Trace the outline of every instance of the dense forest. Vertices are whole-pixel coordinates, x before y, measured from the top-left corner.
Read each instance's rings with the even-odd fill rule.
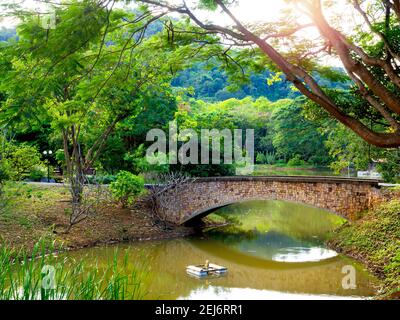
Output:
[[[172,84],[178,87],[192,87],[194,90],[193,97],[206,101],[214,102],[217,101],[223,101],[231,98],[242,99],[249,97],[256,99],[260,97],[265,97],[271,101],[275,101],[288,98],[293,99],[300,96],[299,92],[294,90],[291,84],[280,77],[278,81],[268,82],[268,79],[274,78],[275,74],[268,70],[258,73],[254,73],[250,75],[247,83],[234,86],[223,69],[216,67],[211,69],[207,69],[204,63],[198,63],[192,67],[182,71],[173,79]],[[348,83],[342,82],[327,81],[316,74],[316,78],[325,86],[330,88],[343,89],[349,88]],[[343,70],[337,69],[338,73],[343,73]]]
[[[146,94],[140,97],[142,108],[138,111],[124,115],[108,134],[99,153],[90,166],[95,167],[99,175],[110,178],[122,169],[135,173],[157,171],[182,170],[194,175],[207,176],[234,174],[234,165],[161,166],[155,167],[147,164],[144,158],[147,144],[145,139],[147,131],[154,128],[167,129],[168,121],[177,120],[180,128],[205,129],[243,128],[255,130],[255,140],[256,164],[262,164],[299,167],[308,165],[314,167],[329,166],[338,173],[345,169],[367,170],[375,163],[388,181],[393,181],[398,173],[398,151],[383,150],[369,145],[342,125],[335,122],[324,113],[316,112],[313,103],[301,97],[300,93],[280,74],[268,69],[249,71],[246,78],[236,81],[234,72],[226,69],[218,59],[212,59],[212,65],[195,60],[191,63],[179,66],[168,78],[156,80],[164,83],[165,90],[160,91],[151,86],[147,88]],[[29,179],[38,180],[46,175],[45,163],[49,162],[54,167],[64,168],[66,161],[61,137],[55,133],[54,129],[57,125],[47,111],[40,116],[34,115],[28,111],[7,109],[11,100],[15,104],[17,97],[11,99],[10,91],[18,90],[19,84],[15,78],[11,86],[6,75],[1,77],[0,98],[2,102],[2,154],[2,175],[17,179]],[[17,30],[1,28],[0,39],[4,47],[13,42],[43,41],[29,23]],[[342,69],[333,69],[339,75],[329,78],[316,72],[314,76],[324,88],[337,92],[351,91],[350,82]],[[89,118],[86,122],[85,135],[81,142],[83,148],[90,151],[90,146],[96,143],[96,137],[102,136],[103,128],[98,128],[94,122],[100,119]],[[165,30],[158,24],[144,34],[148,41],[163,34]],[[114,92],[116,99],[113,103],[131,103],[122,88],[118,93]],[[3,72],[11,67],[6,50],[0,57]],[[43,150],[54,150],[54,157],[43,157]],[[45,92],[41,103],[46,104],[47,97]],[[110,47],[118,45],[117,41],[108,43]],[[22,125],[17,119],[25,119]]]

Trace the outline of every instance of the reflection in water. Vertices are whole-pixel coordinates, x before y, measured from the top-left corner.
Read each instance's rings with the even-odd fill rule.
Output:
[[[339,300],[360,299],[360,297],[345,297],[330,295],[297,294],[266,290],[258,290],[247,288],[233,288],[211,287],[193,290],[188,297],[180,297],[177,299],[194,300]]]
[[[296,262],[313,261],[317,261],[331,258],[337,256],[336,252],[332,250],[319,247],[314,247],[310,248],[306,247],[292,247],[290,248],[282,249],[277,253],[272,256],[272,260],[276,261],[287,262]]]
[[[234,224],[229,228],[211,231],[208,236],[224,242],[240,251],[244,252],[271,260],[289,262],[296,262],[317,261],[337,256],[335,252],[324,247],[324,241],[328,232],[345,221],[341,218],[316,208],[283,201],[249,201],[218,209],[216,213],[222,215],[228,220],[232,220]]]
[[[145,284],[149,291],[147,299],[241,299],[245,298],[258,299],[305,299],[356,298],[372,296],[375,292],[374,285],[377,281],[354,261],[329,250],[323,246],[323,240],[326,233],[342,222],[339,218],[320,210],[292,203],[273,201],[254,201],[234,205],[221,209],[216,213],[233,218],[238,223],[233,227],[211,230],[205,233],[203,238],[168,240],[119,245],[121,261],[127,249],[132,266],[145,259],[150,267],[149,275],[145,280]],[[185,270],[186,265],[203,263],[207,259],[214,263],[228,267],[228,274],[220,278],[200,279],[189,277]],[[96,261],[99,268],[112,257],[116,247],[100,247],[68,253],[73,257]],[[356,269],[357,289],[347,290],[342,288],[342,280],[344,276],[341,269],[346,265],[353,265]]]

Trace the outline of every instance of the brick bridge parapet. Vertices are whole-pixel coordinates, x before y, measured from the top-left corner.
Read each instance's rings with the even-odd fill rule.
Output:
[[[181,187],[177,193],[172,190],[166,191],[165,197],[170,196],[172,205],[160,209],[165,220],[175,224],[181,224],[206,215],[214,209],[237,202],[252,200],[281,200],[298,202],[324,209],[353,221],[358,213],[370,208],[374,205],[385,200],[385,195],[381,191],[378,180],[354,179],[335,177],[274,176],[262,177],[236,176],[234,177],[221,177],[197,178]]]

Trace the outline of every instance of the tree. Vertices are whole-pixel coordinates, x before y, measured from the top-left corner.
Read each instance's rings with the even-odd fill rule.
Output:
[[[300,100],[288,101],[282,101],[281,105],[275,108],[270,121],[272,142],[278,156],[288,160],[292,159],[297,155],[302,159],[317,165],[325,165],[330,161],[329,156],[324,144],[326,137],[319,132],[317,123],[307,120],[303,114]]]
[[[231,19],[233,26],[228,27],[202,21],[196,14],[195,10],[187,5],[185,1],[180,4],[154,0],[139,0],[153,7],[162,8],[185,15],[206,33],[220,35],[222,42],[230,42],[227,52],[234,46],[257,46],[256,57],[262,64],[272,63],[276,70],[282,72],[294,87],[334,118],[338,120],[370,144],[380,147],[400,147],[400,47],[396,44],[400,33],[400,5],[398,0],[374,0],[367,10],[365,1],[357,0],[351,1],[352,9],[364,22],[357,26],[355,34],[347,35],[340,28],[340,20],[336,27],[326,16],[324,10],[329,5],[333,5],[331,1],[313,0],[287,0],[293,10],[287,14],[284,23],[273,25],[266,23],[254,25],[244,25],[232,12],[229,8],[231,1],[217,0],[201,0],[196,3],[210,10],[220,10]],[[342,106],[335,101],[335,93],[333,96],[319,84],[310,70],[322,70],[326,76],[332,77],[334,73],[331,68],[320,68],[316,59],[327,53],[339,58],[353,84],[353,95],[361,104]],[[311,27],[315,28],[321,36],[315,41],[309,41],[295,36],[299,31]],[[379,129],[370,127],[366,122],[367,117],[382,124]],[[298,23],[299,15],[307,16],[308,23]],[[290,51],[285,53],[281,45],[285,48],[291,47]],[[192,30],[193,34],[202,32]],[[250,50],[243,53],[253,52]]]
[[[47,30],[42,28],[38,20],[31,16],[21,16],[23,22],[17,28],[18,40],[9,43],[0,49],[0,92],[6,97],[1,105],[1,121],[4,125],[11,126],[16,123],[22,123],[25,118],[41,123],[50,123],[53,132],[60,136],[63,146],[66,175],[71,185],[72,205],[73,211],[80,211],[84,186],[87,181],[85,174],[100,156],[107,140],[119,123],[126,119],[135,117],[143,111],[150,107],[149,102],[155,94],[174,99],[169,84],[173,75],[169,70],[176,69],[185,64],[175,57],[173,51],[164,38],[156,34],[148,37],[145,30],[165,13],[158,14],[153,18],[147,11],[127,12],[107,7],[101,2],[86,0],[73,2],[66,6],[56,7],[57,24],[55,29]]]

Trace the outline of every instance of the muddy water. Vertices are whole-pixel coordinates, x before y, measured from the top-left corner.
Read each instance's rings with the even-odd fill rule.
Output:
[[[69,253],[73,258],[83,258],[88,262],[95,261],[100,266],[113,257],[116,248],[122,261],[125,252],[129,252],[129,260],[133,267],[144,263],[148,271],[144,284],[148,290],[147,299],[339,299],[368,298],[375,294],[377,280],[358,263],[325,247],[324,240],[329,232],[343,223],[343,219],[325,211],[299,204],[281,201],[250,201],[229,206],[218,210],[214,213],[224,217],[231,222],[231,226],[207,230],[201,235],[188,239],[156,241],[95,248]],[[185,271],[185,266],[202,263],[206,260],[227,267],[229,271],[225,276],[200,279],[188,275]],[[349,270],[355,271],[354,283],[348,275]],[[355,288],[348,288],[349,284],[355,284]]]

